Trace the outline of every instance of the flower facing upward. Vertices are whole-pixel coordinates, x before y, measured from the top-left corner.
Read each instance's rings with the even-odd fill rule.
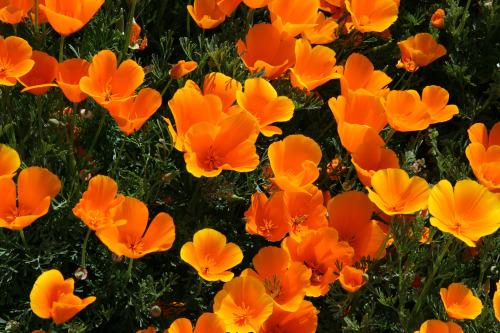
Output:
[[[297,310],[292,312],[286,311],[275,304],[272,314],[266,321],[258,332],[263,333],[289,332],[304,333],[312,333],[316,332],[318,321],[318,315],[319,311],[315,308],[311,302],[303,300]]]
[[[74,58],[74,59],[65,60],[64,62],[58,65],[58,72],[56,76],[56,82],[63,92],[67,99],[74,103],[78,103],[87,98],[88,94],[82,92],[79,84],[81,77],[88,76],[90,64],[87,60],[83,59]]]
[[[432,24],[434,27],[439,29],[443,27],[444,25],[444,20],[443,16],[445,15],[445,11],[440,8],[435,11],[436,12],[432,15],[431,20]]]
[[[471,290],[461,283],[453,283],[447,288],[441,288],[440,293],[444,306],[449,317],[456,319],[475,319],[481,312],[483,307],[480,299],[474,296]]]
[[[281,38],[283,39],[287,37],[295,37],[307,29],[316,26],[315,22],[319,8],[319,0],[274,0],[268,5],[269,13],[270,11],[272,25],[276,27],[281,34]]]
[[[457,324],[453,322],[444,322],[435,319],[431,319],[424,322],[421,326],[419,331],[415,331],[415,333],[463,333],[463,329]]]
[[[32,53],[32,48],[25,39],[13,36],[8,37],[5,39],[0,35],[0,85],[12,86],[16,84],[18,78],[28,73],[33,67],[35,62],[31,59]]]
[[[382,32],[388,28],[397,20],[398,12],[398,7],[394,1],[394,0],[346,0],[345,3],[346,8],[351,15],[352,21],[357,30],[362,33],[371,32]]]
[[[13,149],[6,145],[0,143],[0,179],[7,178],[13,178],[15,175],[17,170],[20,167],[21,163],[19,155],[15,149]]]
[[[399,68],[403,68],[410,72],[414,72],[420,67],[426,66],[435,60],[445,55],[447,52],[443,45],[437,43],[429,33],[420,33],[410,37],[406,40],[398,43],[402,56],[396,67]]]
[[[220,317],[213,313],[203,313],[198,319],[194,331],[190,320],[185,318],[180,318],[175,320],[168,329],[163,332],[165,333],[205,333],[209,332],[214,333],[226,333],[225,326],[226,328],[224,321]]]
[[[324,201],[323,193],[316,188],[309,193],[307,192],[285,192],[285,199],[289,218],[288,222],[289,228],[289,236],[298,241],[310,230],[315,230],[329,226],[326,218],[327,208],[323,205]]]
[[[27,91],[35,95],[41,95],[47,92],[52,87],[58,85],[52,83],[56,77],[58,70],[58,63],[55,58],[43,52],[33,50],[31,58],[34,62],[34,65],[28,73],[18,78],[18,80],[25,88],[21,91],[23,92]]]
[[[371,180],[374,174],[379,170],[390,168],[399,168],[399,160],[395,152],[390,149],[380,147],[372,142],[364,142],[358,146],[356,150],[352,154],[351,160],[356,169],[359,180],[366,186],[371,187]]]
[[[306,39],[312,44],[326,44],[330,43],[334,41],[336,37],[336,30],[338,26],[332,17],[326,18],[323,12],[319,11],[315,21],[316,26],[310,28],[305,30],[301,34],[302,38]]]
[[[74,280],[71,278],[65,280],[61,273],[57,270],[53,269],[45,272],[37,278],[30,294],[30,305],[33,312],[41,318],[47,319],[52,318],[56,325],[63,323],[70,319],[87,306],[96,300],[96,297],[92,296],[82,299],[73,294],[74,288]]]
[[[215,28],[225,20],[226,16],[218,5],[216,0],[194,0],[194,6],[188,5],[187,9],[192,18],[200,28],[204,29],[208,29]]]
[[[235,273],[227,271],[242,262],[243,256],[241,249],[235,243],[226,243],[226,237],[221,233],[212,229],[206,228],[194,233],[193,242],[186,242],[181,249],[180,253],[181,259],[194,267],[202,278],[208,281],[216,281],[220,280],[226,282],[232,279]]]
[[[363,270],[357,269],[353,267],[349,266],[344,266],[341,271],[339,276],[339,280],[344,289],[350,292],[355,292],[361,288],[362,286],[366,284],[366,280],[363,274]]]
[[[190,61],[186,62],[185,60],[180,60],[177,64],[173,66],[171,70],[169,72],[170,77],[173,79],[178,79],[193,71],[197,68],[198,64],[194,61]]]

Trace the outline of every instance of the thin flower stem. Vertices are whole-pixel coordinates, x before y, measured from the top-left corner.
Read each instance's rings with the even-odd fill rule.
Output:
[[[336,124],[336,120],[334,120],[326,127],[325,127],[323,131],[316,137],[316,141],[320,138],[335,124]]]
[[[433,281],[434,277],[438,270],[441,262],[448,250],[450,246],[454,239],[454,237],[450,236],[446,244],[433,267],[433,269],[430,276],[428,277],[423,289],[412,311],[411,316],[412,318],[419,311],[426,296]]]
[[[392,90],[396,90],[396,89],[398,86],[402,81],[408,72],[406,70],[402,75],[398,81],[391,89]]]
[[[24,246],[28,247],[28,245],[25,238],[23,230],[19,230],[21,239],[24,245]]]
[[[167,90],[170,85],[172,81],[172,77],[170,77],[170,78],[163,90],[162,90],[161,95],[163,98],[163,96]]]
[[[385,142],[385,145],[383,146],[387,146],[388,143],[395,133],[397,131],[393,128],[391,128],[391,131],[388,137]]]
[[[89,229],[84,240],[83,246],[82,249],[81,262],[81,266],[84,270],[86,267],[86,249],[88,241],[92,231],[92,229]]]
[[[122,142],[118,155],[116,159],[110,175],[111,178],[114,178],[115,173],[119,163],[125,144],[128,138],[128,136],[124,134],[125,136],[122,141]]]
[[[126,277],[127,282],[129,282],[131,279],[131,273],[133,264],[133,260],[131,257],[129,260],[129,264]]]
[[[35,5],[35,24],[34,29],[36,44],[36,48],[39,49],[40,49],[41,39],[39,32],[39,8],[38,6],[39,0],[35,0],[34,7]]]
[[[51,333],[53,330],[54,326],[54,322],[52,321],[46,333]]]
[[[161,24],[163,20],[163,16],[167,6],[168,0],[163,0],[160,8],[159,13],[156,19],[156,26],[158,30]]]
[[[70,178],[74,175],[75,171],[76,164],[74,146],[74,140],[75,134],[74,136],[76,118],[77,116],[78,103],[73,103],[73,112],[71,116],[70,131],[70,136],[68,146],[68,150],[69,166],[68,170]]]
[[[396,214],[391,217],[391,220],[388,231],[387,232],[386,237],[383,244],[378,253],[377,256],[374,261],[376,261],[379,259],[383,252],[386,247],[387,242],[389,241],[390,236],[392,227],[395,222],[396,218]]]
[[[245,29],[245,32],[243,38],[247,39],[246,38],[246,36],[249,30],[250,26],[251,23],[254,15],[255,10],[254,8],[250,8],[248,12]]]
[[[130,43],[130,39],[133,22],[134,15],[136,4],[136,0],[132,0],[132,5],[127,19],[126,32],[126,37],[124,45],[122,51],[119,56],[118,63],[120,63],[122,59],[126,56],[128,48]]]
[[[43,131],[42,114],[41,95],[38,95],[36,96],[37,104],[38,119],[39,135],[40,143],[42,143]]]
[[[58,62],[61,63],[63,62],[63,52],[65,36],[63,35],[61,35],[60,42],[59,53],[59,57]]]
[[[412,71],[409,77],[405,82],[402,87],[401,90],[403,90],[403,91],[410,87],[410,84],[412,79],[415,72],[414,70],[413,73]]]
[[[99,126],[89,149],[82,162],[83,163],[84,163],[89,159],[94,148],[100,133],[104,124],[106,118],[107,112],[107,110],[103,109],[103,114],[101,118]]]
[[[456,31],[455,36],[458,36],[461,31],[463,28],[465,24],[466,18],[467,13],[470,5],[471,4],[471,0],[468,0],[468,1],[465,8],[459,25]]]

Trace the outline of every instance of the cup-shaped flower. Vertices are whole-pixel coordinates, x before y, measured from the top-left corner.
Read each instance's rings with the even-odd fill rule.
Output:
[[[195,0],[193,6],[189,5],[188,4],[187,9],[190,14],[192,18],[200,28],[205,29],[209,29],[214,28],[221,24],[225,20],[226,16],[219,6],[217,4],[217,0]]]
[[[468,135],[471,143],[479,143],[484,146],[485,150],[492,146],[496,145],[500,146],[500,122],[497,122],[492,128],[489,134],[485,125],[481,123],[476,123],[471,126],[468,130]]]
[[[63,92],[67,99],[74,103],[78,103],[87,98],[88,94],[84,93],[81,91],[79,83],[82,77],[89,75],[89,70],[90,64],[87,60],[75,58],[66,60],[58,65],[58,71],[56,77],[56,82]]]
[[[263,333],[288,332],[312,333],[316,332],[318,321],[317,315],[319,312],[310,301],[303,300],[297,310],[293,312],[286,311],[275,304],[272,314],[266,321],[258,332]]]
[[[439,29],[443,27],[444,25],[444,17],[445,13],[443,9],[440,8],[435,11],[431,18],[431,22],[434,27]]]
[[[104,2],[104,0],[74,0],[70,1],[64,0],[45,0],[45,5],[39,5],[39,8],[43,10],[52,28],[57,31],[60,35],[65,36],[78,31],[91,19],[100,8]]]
[[[224,170],[233,170],[241,172],[248,172],[254,170],[259,162],[259,157],[256,153],[255,142],[259,133],[259,125],[251,115],[241,112],[221,120],[217,126],[207,122],[198,123],[190,127],[186,135],[184,146],[185,150],[184,159],[186,163],[187,170],[196,177],[214,177],[220,174]]]
[[[322,191],[316,189],[309,192],[286,192],[285,197],[289,218],[288,222],[289,226],[289,235],[296,240],[299,241],[308,230],[315,230],[329,226],[326,217],[327,210],[324,204],[324,199]]]
[[[161,106],[162,98],[159,92],[150,88],[145,88],[140,90],[135,99],[129,99],[124,102],[114,103],[107,104],[108,111],[124,134],[129,135],[139,130],[143,125],[158,109]]]
[[[128,221],[124,219],[118,220],[114,220],[111,216],[110,210],[123,202],[124,196],[121,194],[117,196],[118,186],[116,182],[110,177],[102,175],[98,175],[90,179],[87,191],[84,192],[79,202],[73,209],[74,215],[82,219],[84,223],[92,230],[97,231],[112,226],[117,226],[125,224]]]
[[[266,6],[271,2],[274,0],[243,0],[244,3],[250,8],[255,8],[253,9],[265,7]]]
[[[382,32],[391,26],[397,19],[399,11],[397,5],[394,0],[346,0],[345,3],[346,8],[351,15],[352,21],[356,29],[362,33],[371,32]]]
[[[0,1],[0,21],[10,24],[15,25],[21,22],[25,18],[27,17],[27,13],[33,8],[34,4],[34,0],[12,0],[8,1]]]
[[[233,105],[236,100],[237,93],[242,91],[242,86],[240,82],[222,73],[217,72],[213,72],[206,75],[204,79],[203,88],[203,94],[206,95],[211,94],[215,95],[219,97],[222,103],[222,111],[226,113],[229,108]]]
[[[493,297],[493,303],[494,313],[497,320],[500,321],[500,282],[499,280],[496,284],[496,290]]]
[[[481,313],[483,306],[480,299],[474,296],[471,290],[461,283],[453,283],[447,288],[441,288],[440,293],[444,306],[449,317],[456,319],[474,319]]]
[[[321,159],[322,155],[321,149],[317,143],[312,139],[300,134],[287,136],[284,140],[275,142],[269,146],[268,153],[270,164],[275,177],[270,180],[275,182],[282,190],[292,192],[308,192],[312,184],[319,176],[319,171],[317,167]]]
[[[352,154],[351,160],[356,169],[359,180],[366,186],[371,187],[371,179],[375,173],[379,170],[390,168],[399,168],[399,160],[395,152],[390,149],[381,147],[371,142],[364,142],[358,146],[358,148]]]
[[[52,199],[58,194],[61,188],[61,183],[58,177],[48,170],[40,167],[30,167],[22,170],[19,174],[17,182],[17,195],[16,192],[16,186],[14,182],[11,178],[4,178],[0,179],[0,192],[4,196],[0,203],[0,227],[3,227],[14,230],[21,230],[28,226],[40,217],[47,213]]]
[[[497,197],[483,186],[472,180],[463,180],[457,182],[454,190],[449,181],[443,180],[434,186],[430,194],[428,205],[430,214],[434,217],[430,217],[430,224],[445,232],[450,233],[457,238],[465,242],[468,246],[475,247],[475,242],[484,236],[494,233],[500,226],[500,202]]]
[[[402,169],[389,168],[377,171],[372,178],[372,186],[374,191],[367,187],[369,199],[377,205],[382,211],[388,215],[405,214],[411,214],[420,210],[427,209],[427,203],[430,193],[430,188],[427,182],[423,178],[416,176],[409,178],[408,174]]]
[[[112,52],[108,50],[103,50],[93,57],[93,60],[89,68],[89,75],[81,78],[80,83],[80,87],[81,91],[89,95],[99,104],[105,108],[110,102],[122,102],[128,99],[133,98],[135,91],[143,81],[145,76],[144,70],[134,61],[130,59],[122,62],[117,69],[117,62],[116,55]]]
[[[215,333],[226,333],[226,326],[223,320],[216,314],[207,312],[202,314],[198,319],[195,326],[194,331],[190,320],[185,318],[180,318],[175,320],[168,329],[163,332],[165,333],[204,333],[208,332]]]
[[[19,155],[16,150],[4,144],[0,144],[0,179],[6,178],[10,179],[14,177],[21,164]]]
[[[415,333],[463,333],[463,329],[457,324],[453,322],[444,322],[435,319],[431,319],[424,322],[421,326],[419,331],[415,331]]]
[[[173,66],[171,70],[169,72],[170,77],[173,79],[178,79],[184,76],[193,71],[197,68],[198,64],[194,61],[190,61],[180,60],[177,64]]]
[[[443,45],[437,43],[431,35],[427,33],[420,33],[410,37],[406,40],[398,43],[402,56],[396,67],[405,69],[410,72],[416,71],[420,67],[426,66],[435,60],[445,55],[447,52]]]
[[[239,106],[253,116],[259,124],[260,132],[266,136],[272,136],[276,134],[282,134],[281,129],[275,126],[270,125],[275,122],[282,122],[290,120],[293,116],[295,106],[292,100],[285,96],[279,96],[274,88],[267,80],[260,78],[254,78],[245,80],[245,91],[236,91],[236,98]]]
[[[47,319],[52,318],[55,324],[60,324],[65,322],[73,317],[87,306],[95,301],[97,297],[91,296],[82,299],[73,294],[74,290],[74,281],[71,277],[65,280],[63,276],[58,270],[52,269],[41,274],[37,279],[30,294],[30,305],[33,312],[41,318]]]
[[[233,12],[239,5],[242,1],[243,0],[217,0],[216,2],[220,9],[226,16],[230,16]]]
[[[33,67],[35,62],[31,59],[32,53],[32,49],[26,40],[18,37],[12,36],[5,38],[5,39],[0,35],[0,85],[12,86],[16,84],[18,78],[28,73]]]
[[[274,0],[268,5],[269,13],[270,11],[272,25],[276,27],[281,33],[282,39],[289,37],[295,37],[307,29],[316,26],[315,22],[319,8],[319,0]]]
[[[126,224],[119,226],[113,226],[103,229],[97,231],[96,234],[100,239],[111,251],[117,255],[122,255],[134,259],[142,257],[148,253],[166,251],[172,247],[175,237],[175,228],[172,217],[169,214],[161,212],[155,217],[147,229],[149,213],[146,205],[137,199],[126,196],[121,204],[112,209],[111,216],[114,221],[127,220]]]
[[[224,282],[230,281],[233,277],[234,273],[227,271],[242,262],[243,256],[241,249],[235,243],[226,243],[226,237],[221,233],[213,229],[206,228],[195,233],[193,237],[193,242],[188,242],[183,245],[180,252],[181,259],[194,267],[201,277],[208,281],[216,281],[220,280]]]
[[[428,112],[431,118],[431,124],[447,121],[451,119],[454,115],[459,113],[458,107],[455,105],[447,105],[449,100],[449,93],[445,89],[438,86],[431,85],[433,86],[427,86],[423,89],[422,94],[422,102],[426,104],[428,108]]]
[[[273,311],[273,299],[266,293],[264,285],[257,279],[253,277],[248,276],[244,277],[237,277],[224,284],[223,289],[216,294],[213,307],[214,313],[218,315],[226,323],[226,332],[258,332],[260,328]]]
[[[295,60],[294,50],[296,39],[292,38],[281,39],[279,31],[272,24],[255,24],[248,32],[246,39],[246,44],[240,40],[236,44],[238,54],[242,56],[242,60],[251,73],[263,70],[266,72],[263,78],[274,79],[278,77],[294,64]]]
[[[334,41],[336,37],[336,30],[338,25],[331,16],[326,18],[323,12],[319,11],[317,15],[315,21],[316,26],[309,28],[305,30],[301,33],[302,38],[306,39],[312,44],[326,44],[330,43]]]
[[[389,124],[394,130],[402,132],[415,131],[426,129],[431,123],[431,118],[428,105],[421,101],[419,94],[415,90],[403,91],[392,90],[388,95],[384,106]]]
[[[363,274],[364,274],[363,270],[359,269],[349,266],[344,266],[341,271],[339,277],[339,281],[344,289],[350,292],[355,292],[359,290],[362,286],[366,284],[366,280]]]
[[[309,42],[305,39],[300,38],[295,45],[295,55],[296,59],[294,67],[290,69],[290,79],[293,86],[302,89],[306,89],[308,92],[333,79],[340,78],[340,74],[337,73],[335,67],[336,60],[334,51],[328,47],[319,45],[312,48]]]
[[[52,87],[58,85],[52,83],[56,77],[58,70],[58,63],[55,58],[43,52],[33,50],[31,58],[34,61],[34,65],[28,73],[18,78],[18,80],[25,88],[20,91],[24,92],[26,91],[36,95],[41,95],[47,92]]]

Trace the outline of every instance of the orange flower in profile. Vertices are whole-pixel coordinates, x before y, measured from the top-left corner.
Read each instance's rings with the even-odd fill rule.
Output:
[[[243,0],[217,0],[216,2],[220,9],[226,16],[230,16],[233,12],[239,5],[242,1]]]
[[[225,14],[217,4],[217,0],[194,0],[194,6],[188,5],[187,9],[192,18],[200,28],[205,29],[209,29],[214,28],[221,24],[225,20],[226,16]]]
[[[122,255],[134,259],[142,257],[148,253],[166,251],[172,247],[175,237],[175,228],[172,217],[168,214],[162,212],[157,215],[147,227],[149,214],[146,205],[136,198],[125,197],[121,204],[112,209],[111,213],[111,217],[114,221],[127,220],[126,225],[116,226],[112,226],[97,231],[96,234],[100,239],[111,251],[117,255]]]
[[[8,1],[0,1],[0,21],[10,24],[14,25],[20,23],[23,19],[27,17],[27,13],[33,8],[34,4],[34,0],[12,0]]]
[[[295,55],[296,59],[294,67],[290,69],[290,79],[293,86],[301,89],[305,89],[309,92],[319,86],[324,84],[330,80],[340,78],[340,75],[336,72],[335,65],[336,61],[335,56],[335,52],[331,49],[327,47],[319,45],[312,48],[308,41],[305,39],[298,39],[295,45]]]
[[[56,77],[58,70],[58,63],[55,58],[43,52],[33,50],[31,58],[34,62],[34,65],[28,73],[18,78],[18,80],[25,88],[20,92],[29,92],[35,95],[41,95],[47,92],[52,87],[58,85],[52,83]]]
[[[355,292],[359,290],[362,286],[366,284],[366,280],[363,274],[364,274],[363,270],[357,269],[353,267],[349,266],[344,266],[341,271],[339,277],[339,281],[344,289],[350,292]]]
[[[108,111],[124,134],[129,135],[139,130],[143,125],[158,109],[161,106],[162,98],[159,92],[150,88],[145,88],[140,90],[135,99],[129,99],[122,103],[111,103],[107,105]]]
[[[81,78],[89,75],[89,70],[90,64],[87,60],[83,59],[74,58],[74,59],[65,60],[64,62],[58,65],[58,71],[56,77],[56,82],[63,92],[67,99],[74,103],[78,103],[87,98],[88,94],[82,92],[79,83]]]
[[[38,24],[48,23],[49,22],[47,17],[44,12],[41,8],[39,8],[38,15]],[[35,8],[33,8],[30,15],[32,23],[35,24],[36,18]],[[38,5],[45,5],[45,0],[38,0]]]
[[[454,115],[459,113],[458,107],[455,105],[447,105],[449,100],[449,93],[445,89],[438,86],[431,85],[424,88],[422,92],[422,102],[427,105],[428,109],[427,110],[430,116],[431,120],[431,124],[433,124],[450,120]]]
[[[402,91],[392,90],[388,95],[384,106],[389,124],[395,131],[406,132],[426,129],[431,123],[431,117],[428,111],[428,107],[425,103],[421,101],[419,94],[415,90]]]
[[[0,202],[0,227],[4,227],[13,230],[21,230],[29,225],[48,212],[51,200],[58,194],[61,188],[61,183],[58,177],[46,169],[33,166],[22,170],[19,174],[17,182],[18,187],[16,192],[16,186],[14,182],[11,178],[0,178],[0,191],[3,195],[3,199]]]
[[[447,288],[441,288],[440,293],[444,306],[449,317],[456,319],[475,319],[481,312],[483,307],[480,299],[474,296],[471,290],[461,283],[453,283]]]
[[[444,25],[444,19],[443,17],[445,14],[444,10],[443,10],[440,8],[435,11],[431,18],[431,22],[434,27],[439,29],[443,27]]]
[[[372,186],[374,191],[367,187],[369,199],[373,202],[385,213],[390,216],[398,214],[411,214],[417,211],[427,209],[427,201],[431,191],[429,185],[423,178],[417,176],[409,177],[405,170],[390,168],[377,171],[372,178]]]
[[[28,73],[33,67],[35,62],[31,59],[32,55],[32,48],[25,39],[13,36],[8,37],[5,39],[0,35],[0,85],[12,86],[16,84],[18,78]]]
[[[336,37],[336,31],[338,24],[334,21],[332,17],[325,18],[324,12],[319,11],[315,21],[316,26],[310,28],[303,31],[301,37],[308,40],[310,44],[326,44],[330,43],[334,41]]]
[[[298,310],[306,294],[306,290],[310,285],[311,271],[303,263],[297,262],[289,263],[290,259],[288,254],[284,249],[271,246],[260,249],[257,255],[252,260],[255,270],[248,268],[241,273],[241,276],[251,276],[261,281],[266,288],[266,292],[272,297],[277,306],[286,311],[294,312]]]
[[[226,243],[226,237],[221,233],[213,229],[206,228],[196,232],[193,237],[193,242],[188,242],[183,245],[180,252],[181,259],[194,267],[202,278],[208,281],[216,281],[220,280],[224,282],[230,281],[233,277],[234,273],[227,271],[242,262],[243,256],[241,249],[235,243]]]
[[[500,122],[497,122],[492,128],[489,134],[485,125],[481,123],[475,123],[467,130],[471,143],[479,143],[484,146],[485,150],[492,146],[496,145],[500,146]]]
[[[30,294],[30,305],[32,310],[38,317],[46,319],[52,318],[56,325],[66,322],[87,306],[95,301],[96,297],[92,296],[82,299],[73,294],[74,290],[74,281],[71,277],[65,280],[63,276],[58,270],[52,269],[41,274],[37,279]]]
[[[112,52],[108,50],[103,50],[93,57],[93,61],[89,68],[89,75],[84,77],[80,81],[80,87],[81,91],[89,95],[99,104],[104,107],[113,102],[122,102],[133,97],[136,89],[142,84],[145,76],[144,70],[134,61],[130,59],[122,62],[117,69],[117,62],[116,55]]]
[[[92,230],[96,231],[102,229],[112,226],[117,226],[125,224],[127,221],[124,219],[118,220],[114,220],[111,215],[110,210],[123,202],[124,198],[122,194],[117,195],[118,187],[117,183],[110,177],[102,175],[98,175],[91,178],[89,182],[87,191],[84,192],[79,202],[73,209],[74,215],[82,219],[84,223]]]
[[[291,237],[300,242],[301,237],[309,230],[315,230],[327,227],[328,223],[326,216],[327,211],[325,206],[323,205],[324,201],[323,193],[320,190],[316,189],[310,192],[312,193],[302,192],[286,192],[285,197],[289,218],[288,222],[289,226],[289,233]]]
[[[173,66],[171,70],[169,72],[170,77],[173,79],[178,79],[193,71],[197,68],[198,64],[194,61],[190,61],[186,62],[185,60],[180,60],[177,64]]]
[[[379,170],[391,168],[399,168],[399,160],[395,152],[390,149],[381,147],[376,144],[369,142],[364,142],[358,146],[358,148],[351,154],[351,160],[356,169],[359,180],[366,186],[371,187],[371,179],[375,173]]]
[[[282,122],[290,120],[293,116],[295,107],[292,100],[285,96],[278,96],[277,92],[269,82],[261,78],[254,78],[245,80],[245,91],[236,91],[236,99],[239,106],[253,116],[259,124],[260,132],[266,136],[272,136],[276,134],[282,134],[282,130],[275,126],[270,125],[275,122]]]
[[[250,8],[255,8],[253,9],[265,7],[266,6],[271,2],[274,0],[243,0],[244,3]]]
[[[186,152],[184,155],[187,171],[197,177],[214,177],[220,174],[224,170],[233,170],[241,172],[246,172],[253,171],[257,166],[259,162],[259,157],[256,153],[255,142],[259,133],[259,127],[257,122],[251,115],[241,112],[221,120],[217,126],[207,122],[198,123],[190,127],[186,135],[184,146]]]
[[[484,236],[494,233],[500,226],[500,202],[497,197],[483,186],[472,180],[462,180],[457,182],[454,189],[448,180],[441,180],[431,191],[428,203],[429,208],[429,212],[432,216],[429,223],[444,232],[450,233],[457,238],[465,242],[468,246],[475,247],[475,242]]]
[[[222,110],[224,113],[228,113],[228,109],[234,104],[237,98],[237,93],[242,91],[242,86],[240,82],[222,73],[217,72],[213,72],[206,75],[204,79],[203,88],[203,95],[211,94],[215,95],[219,97],[222,103]],[[190,81],[195,88],[200,89],[194,82]],[[188,85],[188,82],[185,84]]]
[[[53,29],[63,36],[65,36],[78,31],[91,19],[100,8],[104,2],[104,0],[74,0],[70,1],[64,0],[45,0],[45,5],[41,4],[38,6],[45,14],[49,22]]]
[[[271,167],[275,178],[271,178],[282,190],[292,192],[310,192],[312,183],[319,177],[319,171],[317,167],[322,157],[322,151],[318,144],[312,139],[300,134],[298,135],[290,135],[281,141],[273,142],[268,149],[268,154]]]
[[[276,27],[281,34],[281,38],[283,39],[287,37],[295,37],[307,29],[316,26],[316,19],[319,8],[319,0],[273,0],[268,6],[271,18],[272,25]]]
[[[391,26],[397,19],[399,11],[397,6],[394,0],[346,0],[345,3],[346,8],[351,15],[352,21],[356,29],[362,33],[371,32],[382,32]]]
[[[17,171],[21,165],[20,157],[16,150],[4,144],[0,144],[0,179],[8,178],[9,179],[13,178],[16,174],[16,170]]]
[[[398,43],[402,56],[396,67],[399,68],[403,68],[410,72],[414,72],[420,67],[426,66],[435,60],[445,55],[447,52],[443,45],[437,43],[429,33],[420,33],[410,37],[406,40]]]
[[[263,285],[258,279],[250,276],[244,277],[237,277],[224,284],[223,289],[216,294],[213,307],[214,311],[225,323],[227,332],[257,332],[273,311],[273,299],[267,294]]]
[[[457,324],[453,322],[444,322],[435,319],[431,319],[424,322],[421,326],[419,331],[415,331],[415,333],[463,333],[463,329]]]
[[[215,333],[226,333],[226,326],[223,320],[217,315],[213,313],[204,313],[198,318],[194,332],[190,320],[185,318],[180,318],[175,320],[168,329],[167,329],[162,333],[204,333],[208,332]]]
[[[240,55],[242,60],[251,73],[257,72],[261,70],[265,70],[264,78],[270,79],[274,79],[278,77],[294,64],[295,60],[295,56],[294,51],[296,39],[292,38],[281,39],[279,31],[272,24],[257,24],[250,28],[246,37],[246,44],[240,40],[236,44],[238,54]]]
[[[500,282],[499,280],[496,284],[496,290],[493,297],[493,303],[494,313],[497,320],[500,321]]]
[[[258,332],[263,333],[288,332],[312,333],[316,332],[318,321],[317,315],[319,312],[310,301],[303,300],[297,310],[293,312],[286,311],[275,304],[272,314],[266,321]]]

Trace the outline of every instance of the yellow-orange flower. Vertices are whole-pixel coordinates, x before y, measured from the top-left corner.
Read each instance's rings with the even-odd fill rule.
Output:
[[[319,0],[274,0],[267,5],[270,13],[272,25],[276,27],[281,34],[281,38],[283,39],[287,37],[295,37],[307,29],[316,26],[315,22],[319,8]]]
[[[440,8],[435,11],[431,18],[431,22],[434,27],[439,29],[443,27],[444,25],[444,19],[443,17],[445,14],[444,10],[443,10]]]
[[[96,297],[92,296],[82,299],[73,294],[74,290],[74,280],[71,278],[65,280],[62,274],[57,270],[53,269],[45,272],[37,278],[30,294],[30,305],[33,312],[41,318],[47,319],[52,318],[55,324],[60,324],[65,322],[73,317],[87,306],[95,301]]]
[[[316,332],[318,321],[317,315],[319,312],[310,301],[303,300],[297,310],[293,312],[286,311],[275,304],[272,314],[266,321],[258,332],[262,333],[289,332],[312,333]]]
[[[248,7],[253,8],[261,8],[266,6],[271,2],[274,0],[243,0],[243,1]]]
[[[420,33],[410,37],[406,40],[398,43],[402,56],[396,67],[399,68],[403,68],[410,72],[414,72],[420,67],[426,66],[435,60],[445,55],[447,52],[443,45],[437,43],[431,35],[427,33]]]
[[[388,95],[384,106],[389,124],[394,130],[402,132],[414,131],[426,129],[431,124],[431,117],[428,111],[427,105],[421,101],[419,94],[415,90],[403,91],[392,90]]]
[[[324,201],[323,193],[317,188],[310,193],[302,192],[286,192],[285,197],[289,219],[288,221],[289,227],[289,235],[299,242],[301,238],[308,230],[315,230],[327,227],[328,223],[326,216],[327,211],[325,206],[323,205]]]
[[[88,94],[82,92],[79,84],[81,77],[88,76],[90,64],[87,60],[75,58],[76,59],[69,59],[58,65],[58,71],[56,77],[56,82],[63,92],[67,99],[74,103],[78,103],[87,98]]]
[[[178,79],[193,71],[197,68],[198,64],[194,61],[190,61],[186,62],[185,60],[180,60],[177,64],[173,66],[171,70],[169,72],[170,77],[173,79]]]
[[[217,7],[218,5],[220,9],[226,16],[230,16],[233,12],[239,5],[242,1],[243,0],[217,0]]]
[[[390,149],[381,147],[376,144],[369,142],[364,142],[358,146],[351,156],[351,160],[357,171],[358,179],[366,186],[371,187],[371,179],[375,173],[379,170],[391,168],[399,168],[399,160],[395,152]]]
[[[217,72],[213,72],[206,75],[204,79],[203,88],[203,95],[211,94],[215,95],[219,97],[222,103],[222,110],[224,113],[228,113],[228,109],[233,105],[237,98],[237,94],[242,91],[242,86],[240,82],[222,73]],[[192,85],[196,88],[199,89],[195,83],[191,81]],[[189,84],[186,82],[186,86]]]
[[[422,102],[427,105],[427,112],[429,113],[431,120],[430,124],[433,124],[450,120],[454,115],[459,113],[458,107],[455,105],[447,105],[449,100],[449,93],[445,89],[438,86],[431,85],[424,88],[422,92]]]
[[[202,278],[208,281],[216,281],[220,280],[226,282],[232,279],[235,273],[227,271],[242,262],[243,256],[241,249],[235,243],[226,243],[226,237],[221,233],[213,229],[206,228],[195,233],[193,237],[193,242],[188,242],[183,245],[180,252],[181,259],[194,267]]]
[[[27,91],[35,95],[41,95],[48,91],[50,87],[57,86],[56,84],[52,83],[56,77],[58,70],[58,63],[55,58],[43,52],[33,50],[31,58],[34,61],[34,65],[28,73],[18,78],[18,80],[25,88],[21,91],[23,92]]]
[[[441,288],[440,293],[444,306],[449,317],[456,319],[475,319],[481,312],[483,307],[480,299],[474,296],[471,290],[461,283],[453,283],[447,288]]]
[[[208,333],[206,332],[215,333],[226,333],[226,326],[223,320],[217,315],[213,313],[204,313],[198,318],[194,331],[190,320],[185,318],[180,318],[175,320],[168,329],[164,330],[164,333]]]
[[[494,313],[497,320],[500,321],[500,282],[499,280],[496,284],[496,290],[493,297],[493,303]]]
[[[19,155],[16,150],[4,144],[0,144],[0,179],[8,178],[10,179],[14,177],[18,168],[21,166],[21,163]]]
[[[496,145],[500,146],[500,122],[497,122],[492,128],[489,134],[485,125],[481,123],[476,123],[471,126],[468,130],[469,140],[470,138],[471,143],[479,143],[483,145],[487,149],[492,146]]]
[[[463,333],[463,329],[457,324],[453,322],[444,322],[435,319],[431,319],[424,322],[421,326],[419,331],[415,331],[415,333]]]
[[[151,327],[149,327],[146,329],[140,330],[135,333],[156,333],[156,331],[155,327],[149,326]]]
[[[12,0],[8,1],[0,1],[0,21],[10,24],[14,25],[20,23],[22,19],[27,17],[27,13],[33,8],[34,4],[34,0]]]
[[[339,277],[339,281],[344,289],[350,292],[355,292],[361,288],[362,286],[366,284],[366,280],[363,274],[364,274],[363,270],[357,269],[353,267],[349,266],[344,266],[341,271]]]
[[[369,32],[382,32],[391,26],[397,19],[399,11],[397,6],[394,0],[346,0],[345,3],[346,8],[351,15],[352,21],[356,29],[362,33]]]
[[[8,37],[5,39],[0,35],[0,85],[12,86],[16,84],[18,78],[28,73],[33,67],[35,62],[31,59],[32,55],[32,48],[25,39],[13,36]]]
[[[315,22],[316,26],[309,28],[305,30],[301,33],[302,38],[306,39],[312,44],[326,44],[330,43],[334,41],[336,37],[336,30],[338,25],[332,17],[325,18],[324,13],[320,11],[317,15]]]
[[[14,182],[11,178],[0,178],[0,192],[4,196],[0,203],[0,227],[3,227],[14,230],[21,230],[29,225],[48,212],[51,200],[58,194],[61,188],[61,183],[58,177],[46,169],[33,166],[22,170],[19,174],[17,182],[18,187],[16,192],[16,186]]]
[[[484,236],[494,233],[500,226],[500,202],[497,197],[483,186],[472,180],[464,180],[457,182],[454,189],[448,180],[442,180],[435,185],[430,193],[428,204],[429,208],[429,212],[433,217],[430,218],[430,223],[444,232],[450,233],[457,238],[465,242],[468,246],[475,247],[475,242]]]
[[[204,29],[208,29],[215,28],[225,20],[226,16],[225,14],[217,4],[217,0],[194,0],[194,6],[188,5],[187,9],[191,16],[198,26]]]

